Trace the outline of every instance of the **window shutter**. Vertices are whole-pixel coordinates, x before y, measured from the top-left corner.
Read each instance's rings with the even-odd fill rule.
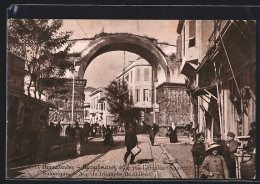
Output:
[[[149,68],[145,68],[144,71],[144,81],[149,81]]]
[[[196,26],[196,20],[190,20],[189,23],[189,38],[191,38],[195,37],[195,32],[196,28],[195,30]]]

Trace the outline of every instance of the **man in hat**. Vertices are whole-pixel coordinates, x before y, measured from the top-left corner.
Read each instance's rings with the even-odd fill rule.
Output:
[[[211,154],[207,156],[206,157],[201,166],[202,173],[208,178],[206,179],[227,179],[229,178],[229,174],[227,166],[223,156],[218,154],[218,151],[221,146],[218,144],[214,142],[214,143],[209,144],[207,148],[205,150]]]
[[[214,142],[220,145],[219,152],[219,154],[223,156],[225,160],[227,165],[229,166],[230,164],[230,160],[231,162],[230,156],[229,149],[225,141],[221,139],[221,134],[219,133],[215,133],[214,135],[213,133],[213,138]]]
[[[238,146],[238,142],[234,140],[235,136],[236,135],[232,132],[228,132],[227,136],[227,140],[226,142],[229,150],[230,156],[230,165],[228,165],[229,172],[230,174],[230,178],[236,178],[236,164],[234,152],[235,154],[237,151]]]
[[[124,162],[127,163],[127,158],[131,153],[131,158],[129,163],[132,164],[134,164],[135,155],[130,151],[137,145],[137,142],[138,144],[136,132],[134,128],[134,125],[130,124],[128,129],[126,130],[125,137],[125,144],[127,148],[127,151],[124,156]]]

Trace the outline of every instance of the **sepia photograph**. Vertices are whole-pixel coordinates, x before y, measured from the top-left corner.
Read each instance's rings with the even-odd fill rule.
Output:
[[[47,19],[7,18],[7,78],[6,111],[6,179],[37,179],[56,178],[63,179],[144,179],[201,180],[222,179],[249,180],[256,179],[256,20],[189,20],[107,19]]]

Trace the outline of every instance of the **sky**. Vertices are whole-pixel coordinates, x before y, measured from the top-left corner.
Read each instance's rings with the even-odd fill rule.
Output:
[[[176,31],[177,30],[178,20],[86,20],[66,19],[63,23],[62,31],[72,31],[73,33],[70,39],[92,38],[97,34],[102,32],[109,33],[131,33],[136,35],[152,37],[158,40],[158,42],[165,42],[176,46],[176,40],[178,35]],[[88,67],[85,72],[84,78],[87,79],[87,87],[106,87],[111,81],[115,79],[117,74],[118,74],[123,70],[124,64],[124,51],[114,51],[112,52],[105,53],[97,57],[92,61]],[[138,55],[129,52],[125,52],[125,63],[126,67],[129,63],[128,61],[132,61],[139,57]]]

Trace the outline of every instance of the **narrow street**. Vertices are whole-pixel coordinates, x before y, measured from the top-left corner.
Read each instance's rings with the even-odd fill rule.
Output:
[[[124,136],[120,135],[116,136],[113,136],[115,142],[113,146],[104,146],[102,137],[89,140],[82,152],[82,156],[78,157],[73,157],[73,149],[72,145],[50,153],[49,159],[49,163],[45,165],[40,164],[25,168],[20,166],[15,167],[13,163],[13,167],[8,169],[8,176],[20,178],[122,178],[154,178],[152,179],[161,178],[172,178],[176,179],[187,178],[193,177],[190,174],[193,166],[188,166],[183,163],[185,165],[178,165],[178,158],[176,161],[175,158],[176,152],[175,147],[181,150],[180,153],[190,152],[190,147],[182,142],[175,144],[170,144],[167,138],[157,137],[155,139],[155,145],[151,146],[148,135],[138,135],[138,144],[142,151],[135,159],[136,164],[129,165],[124,163],[123,159],[126,149],[124,145]],[[189,160],[193,158],[188,158],[184,160]],[[184,151],[182,148],[188,149]],[[55,158],[59,158],[59,160],[55,160]],[[128,160],[129,163],[130,156]]]

